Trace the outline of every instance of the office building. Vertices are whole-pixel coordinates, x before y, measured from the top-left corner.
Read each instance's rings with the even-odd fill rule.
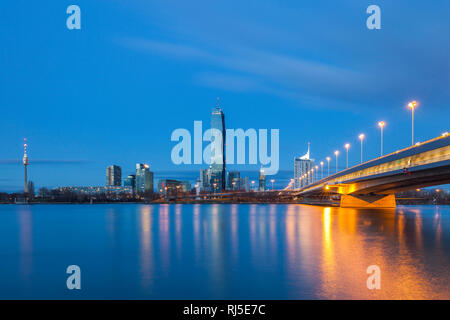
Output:
[[[200,182],[200,186],[201,190],[206,191],[210,191],[211,169],[209,168],[207,169],[201,169],[200,172],[200,176],[199,178]]]
[[[211,117],[211,129],[217,130],[221,135],[221,141],[216,141],[212,143],[211,154],[211,176],[210,183],[213,192],[221,192],[225,190],[226,184],[225,170],[226,166],[225,151],[225,123],[224,114],[219,105],[219,99],[217,99],[217,107],[212,110]]]
[[[131,174],[124,178],[124,183],[123,185],[127,187],[131,187],[134,191],[135,190],[136,184],[136,175],[132,174]]]
[[[152,193],[154,188],[153,186],[154,182],[154,177],[153,172],[150,171],[150,169],[149,165],[145,164],[136,164],[136,186],[135,191],[138,193]]]
[[[110,165],[112,166],[108,166],[106,170],[106,185],[109,186],[121,186],[121,167],[116,165]]]
[[[228,171],[227,189],[230,190],[240,190],[240,172],[236,171],[230,171],[229,173]]]
[[[251,191],[250,190],[250,184],[249,177],[244,177],[240,178],[240,190],[247,192]]]
[[[261,168],[259,174],[259,191],[265,191],[266,189],[266,176],[263,168]]]
[[[303,156],[299,158],[294,158],[294,184],[295,188],[300,188],[312,183],[313,181],[313,174],[308,174],[314,167],[314,160],[310,158],[310,145],[308,142],[308,149],[307,153]]]
[[[190,192],[191,190],[191,185],[189,181],[181,181],[170,179],[163,179],[158,181],[158,190],[162,195],[169,196],[174,196],[180,193]]]

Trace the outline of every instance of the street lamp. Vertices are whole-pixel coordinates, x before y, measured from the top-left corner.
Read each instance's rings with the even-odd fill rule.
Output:
[[[378,124],[379,128],[380,126],[381,132],[381,156],[383,156],[383,130],[386,124],[384,121],[380,121]]]
[[[328,163],[328,177],[330,174],[330,162],[331,158],[330,157],[326,157],[326,159]]]
[[[335,151],[336,161],[336,174],[338,171],[338,161],[339,151],[337,150]]]
[[[365,135],[364,134],[360,134],[359,137],[359,138],[361,141],[361,163],[363,163],[363,142],[365,138]]]
[[[255,191],[254,187],[255,181],[251,181],[252,185],[252,190]]]
[[[408,106],[411,109],[412,113],[412,145],[414,145],[414,113],[416,106],[417,108],[418,103],[415,101],[413,101],[409,103]]]
[[[320,162],[321,168],[321,179],[323,179],[323,165],[324,165],[323,161]]]
[[[276,180],[272,179],[271,178],[272,188],[272,192],[274,189],[274,181]]]
[[[348,142],[346,145],[345,143],[345,147],[347,156],[346,163],[347,161],[346,165],[347,163],[347,170],[349,166],[349,151],[350,145]]]

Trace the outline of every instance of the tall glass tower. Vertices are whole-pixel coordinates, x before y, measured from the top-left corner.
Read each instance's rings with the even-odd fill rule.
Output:
[[[106,170],[106,185],[109,186],[121,186],[121,167],[116,165],[110,165],[112,166],[108,166]]]
[[[136,191],[138,193],[152,193],[153,191],[153,172],[150,171],[150,169],[149,165],[145,164],[138,164],[140,163],[136,164],[136,173],[135,177]]]
[[[314,167],[314,160],[310,158],[310,145],[308,142],[308,149],[307,153],[303,156],[299,158],[294,158],[294,178],[295,183],[294,188],[300,188],[308,185],[313,183],[313,176],[307,173]]]
[[[210,185],[214,193],[215,192],[221,192],[225,190],[226,184],[225,169],[226,165],[225,152],[225,123],[224,114],[219,105],[219,98],[217,98],[217,106],[212,110],[211,117],[211,129],[215,129],[219,131],[222,136],[222,141],[217,145],[216,143],[216,148],[212,148],[211,153],[211,181]]]

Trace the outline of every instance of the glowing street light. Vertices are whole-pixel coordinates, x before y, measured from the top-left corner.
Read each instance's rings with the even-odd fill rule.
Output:
[[[271,178],[272,188],[272,192],[274,189],[274,181],[276,180],[272,179]]]
[[[386,124],[385,121],[380,121],[378,124],[379,128],[380,126],[381,132],[381,156],[383,156],[383,130]]]
[[[330,174],[330,162],[331,158],[330,157],[326,157],[326,159],[328,163],[328,177]]]
[[[255,181],[251,181],[252,186],[252,190],[255,191],[254,187]]]
[[[338,171],[338,161],[339,151],[337,150],[335,151],[336,161],[336,174]]]
[[[346,163],[348,169],[349,166],[349,151],[350,145],[348,142],[346,145],[345,143],[345,147],[347,156]]]
[[[360,134],[359,137],[359,138],[361,141],[361,163],[363,163],[363,142],[365,138],[365,135],[364,134]]]
[[[323,179],[323,168],[324,162],[322,161],[320,162],[321,170],[321,179]]]
[[[418,105],[419,104],[415,101],[413,101],[409,103],[408,106],[411,110],[412,112],[412,145],[414,145],[414,115],[415,109]]]

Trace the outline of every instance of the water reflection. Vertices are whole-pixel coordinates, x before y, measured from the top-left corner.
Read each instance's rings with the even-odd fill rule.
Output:
[[[26,286],[30,285],[32,273],[33,261],[33,223],[31,207],[27,205],[25,206],[20,206],[18,212],[19,225],[20,247],[20,270],[22,277],[22,283]]]
[[[140,262],[141,284],[143,288],[149,288],[151,284],[152,274],[153,248],[151,247],[152,235],[152,216],[153,206],[141,206],[139,211],[140,241]]]
[[[64,206],[64,216],[43,206],[13,206],[3,207],[14,218],[9,222],[7,213],[0,215],[0,225],[8,226],[15,243],[0,235],[0,246],[12,254],[0,273],[0,284],[19,282],[30,291],[30,297],[36,298],[43,297],[41,282],[37,282],[36,271],[54,265],[54,261],[74,261],[84,261],[95,266],[95,270],[89,269],[85,272],[111,269],[110,262],[120,258],[120,267],[113,267],[113,272],[100,273],[90,279],[92,287],[109,290],[103,283],[113,283],[117,279],[126,279],[126,289],[111,292],[83,291],[81,298],[100,298],[106,295],[116,298],[189,299],[438,299],[449,298],[450,258],[450,207],[401,207],[396,210],[363,210],[297,205],[224,205],[220,204],[204,205],[165,205],[81,206]],[[366,286],[367,277],[366,270],[372,264],[381,268],[381,290],[371,291]],[[45,283],[50,287],[59,286],[60,276],[48,273]],[[71,225],[71,232],[60,232],[59,224]],[[3,292],[0,285],[0,296],[6,296],[14,291]],[[51,260],[43,252],[54,252]],[[65,244],[63,251],[54,240]],[[83,210],[94,210],[86,215]],[[89,232],[89,237],[78,237]],[[51,226],[51,221],[59,221]]]

